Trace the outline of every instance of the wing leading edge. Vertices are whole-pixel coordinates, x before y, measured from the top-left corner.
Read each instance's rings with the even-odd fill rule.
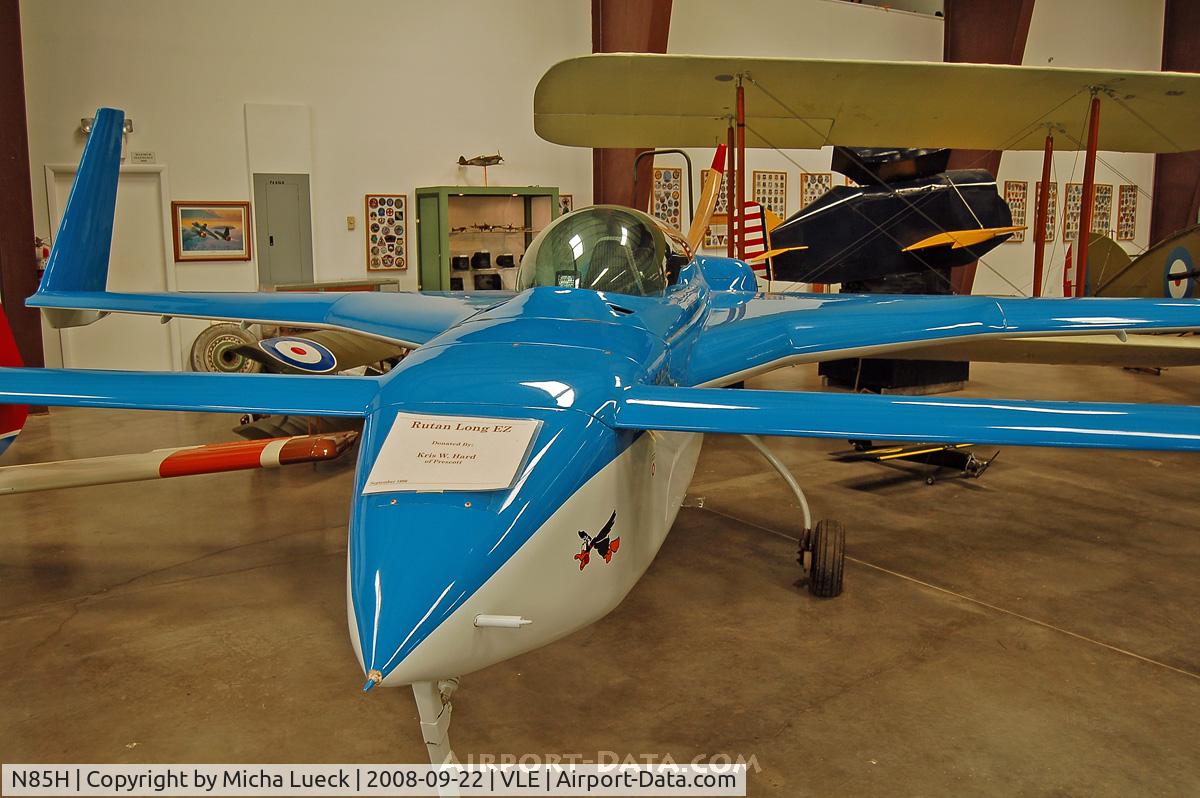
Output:
[[[86,326],[110,312],[236,321],[347,330],[410,347],[418,346],[481,309],[480,298],[394,293],[115,293],[107,292],[109,258],[119,172],[124,113],[118,109],[100,108],[96,115],[47,265],[46,271],[37,293],[26,304],[41,308],[54,327]]]
[[[975,296],[847,295],[768,295],[731,292],[718,298],[690,359],[689,383],[702,386],[728,384],[781,366],[844,357],[865,357],[972,340],[1107,334],[1123,336],[1125,332],[1171,332],[1200,330],[1200,301],[1183,299],[1024,299]]]
[[[767,435],[798,437],[1118,449],[1200,451],[1200,406],[1055,402],[982,399],[956,399],[759,390],[740,390],[639,385],[629,389],[608,423],[619,429]]]
[[[194,411],[365,417],[371,409],[379,390],[380,378],[340,376],[302,376],[267,374],[239,374],[0,368],[0,404],[26,404],[56,406],[118,408],[177,411]]]

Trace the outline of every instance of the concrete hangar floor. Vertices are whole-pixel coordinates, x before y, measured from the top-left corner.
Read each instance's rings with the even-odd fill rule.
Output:
[[[1180,795],[1200,793],[1200,505],[1195,498],[1200,459],[1187,455],[1007,448],[981,481],[943,481],[932,487],[872,464],[830,462],[838,443],[775,439],[773,446],[808,490],[816,516],[843,519],[849,535],[845,594],[826,601],[797,588],[793,541],[800,518],[784,485],[744,440],[709,438],[691,491],[705,506],[684,509],[652,569],[616,613],[557,644],[465,678],[456,698],[452,740],[460,758],[526,753],[691,758],[718,754],[756,758],[750,795]],[[364,693],[345,624],[345,530],[350,467],[231,474],[0,498],[0,736],[7,762],[424,762],[412,695],[407,689]],[[226,439],[230,416],[58,410],[33,420],[11,454],[14,461],[47,460]],[[968,395],[1194,403],[1200,395],[1200,372],[1180,368],[1156,377],[1113,369],[976,365]],[[815,387],[815,367],[800,367],[759,379],[754,387]]]

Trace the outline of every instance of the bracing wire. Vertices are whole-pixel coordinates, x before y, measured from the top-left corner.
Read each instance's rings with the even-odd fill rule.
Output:
[[[746,79],[782,108],[815,133],[827,141],[827,137],[762,84],[749,75],[745,75]],[[920,208],[908,198],[898,193],[884,181],[876,178],[877,182],[894,197],[900,199],[913,212],[920,216],[934,228],[944,233],[948,232]],[[1025,292],[984,259],[978,258],[978,262],[982,264],[1020,295],[1025,295]],[[797,163],[779,148],[772,144],[756,132],[760,139],[799,167]],[[1069,102],[1070,97],[1040,116],[1035,124],[1061,106]],[[917,259],[944,279],[944,275],[917,255]],[[894,241],[899,242],[877,224],[873,223],[879,233],[886,235]],[[852,153],[847,150],[847,155],[861,166],[866,166]],[[1025,126],[1022,131],[1028,130],[1030,126]],[[1017,140],[1024,132],[1012,140]]]

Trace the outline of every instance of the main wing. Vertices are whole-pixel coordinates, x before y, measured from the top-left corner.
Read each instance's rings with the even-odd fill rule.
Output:
[[[608,422],[619,429],[770,435],[820,438],[863,439],[1029,446],[1200,451],[1200,406],[1051,402],[981,399],[962,399],[760,390],[738,390],[641,385],[629,388]]]
[[[730,292],[718,297],[690,358],[689,384],[701,386],[726,385],[781,366],[844,357],[877,356],[954,344],[968,347],[972,342],[1052,336],[1076,336],[1109,333],[1122,338],[1126,332],[1178,332],[1200,330],[1200,301],[1181,299],[1021,299],[963,296],[754,294],[747,292]]]
[[[434,296],[406,293],[258,293],[115,293],[106,290],[119,169],[124,113],[116,109],[102,108],[98,110],[39,290],[26,304],[43,309],[53,327],[88,325],[110,312],[234,321],[352,331],[408,347],[419,346],[499,298]]]

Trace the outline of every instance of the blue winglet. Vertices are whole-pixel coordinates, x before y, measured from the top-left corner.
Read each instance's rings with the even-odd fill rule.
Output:
[[[105,291],[107,281],[124,123],[124,111],[101,107],[96,113],[91,130],[38,293],[62,291]]]

